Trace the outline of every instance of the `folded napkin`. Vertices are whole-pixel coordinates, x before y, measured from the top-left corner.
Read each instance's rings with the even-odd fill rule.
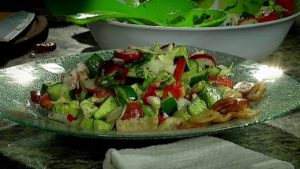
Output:
[[[173,143],[161,145],[157,145],[144,148],[134,149],[121,149],[123,150],[110,149],[107,151],[103,166],[104,169],[294,169],[293,165],[287,162],[275,159],[266,155],[250,150],[230,142],[215,137],[206,136],[183,140]]]

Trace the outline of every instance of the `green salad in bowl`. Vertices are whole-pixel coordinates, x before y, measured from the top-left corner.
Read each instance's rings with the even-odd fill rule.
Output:
[[[275,20],[289,16],[296,12],[296,0],[221,0],[175,0],[171,1],[155,0],[129,0],[125,1],[111,0],[94,0],[86,1],[80,0],[70,4],[64,0],[45,0],[46,4],[52,13],[55,15],[65,16],[68,21],[78,24],[87,24],[99,21],[108,21],[113,20],[140,25],[164,26],[173,27],[206,27],[236,25],[265,22]],[[229,22],[225,20],[229,18]]]
[[[133,46],[123,50],[114,50],[113,57],[105,60],[100,54],[94,54],[84,62],[80,62],[62,76],[60,81],[41,84],[41,91],[31,91],[31,100],[48,111],[47,117],[74,127],[87,130],[102,131],[114,130],[119,131],[153,131],[176,130],[200,127],[229,122],[234,119],[247,119],[259,114],[259,110],[252,109],[252,104],[260,100],[265,93],[266,84],[257,82],[253,83],[245,81],[235,82],[231,80],[233,65],[218,65],[214,56],[201,51],[190,53],[185,46],[172,44],[161,46],[157,44],[152,47],[139,47]]]

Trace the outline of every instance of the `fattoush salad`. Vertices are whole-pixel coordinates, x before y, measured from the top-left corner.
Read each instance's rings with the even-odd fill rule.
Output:
[[[41,91],[31,91],[31,99],[39,108],[48,109],[48,118],[77,128],[99,131],[151,131],[176,130],[200,127],[229,122],[235,119],[242,119],[251,118],[261,112],[251,108],[252,103],[259,101],[263,96],[267,87],[264,83],[243,81],[237,82],[232,81],[234,65],[218,65],[215,57],[203,51],[192,53],[183,45],[171,44],[161,46],[157,44],[151,47],[137,47],[133,46],[122,50],[114,50],[112,58],[107,60],[100,54],[96,53],[92,55],[85,61],[79,63],[62,75],[61,81],[41,83]]]

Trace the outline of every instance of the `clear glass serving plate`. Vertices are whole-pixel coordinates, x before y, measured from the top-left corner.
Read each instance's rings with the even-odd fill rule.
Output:
[[[56,57],[20,65],[0,70],[0,118],[4,118],[22,125],[60,134],[84,137],[112,139],[157,139],[180,138],[191,137],[210,134],[238,127],[244,127],[278,117],[288,113],[292,110],[300,107],[300,85],[297,81],[282,73],[280,69],[264,65],[251,60],[247,60],[239,57],[213,51],[205,50],[204,51],[211,54],[216,57],[218,64],[229,65],[234,63],[234,76],[233,80],[236,82],[244,80],[255,82],[258,81],[264,81],[267,85],[267,90],[263,99],[258,103],[254,105],[254,109],[258,109],[262,112],[253,118],[246,120],[234,120],[227,123],[212,125],[205,127],[194,128],[190,129],[166,131],[144,132],[120,132],[116,131],[102,132],[90,130],[84,130],[73,127],[51,120],[47,118],[47,112],[43,110],[34,108],[30,102],[30,91],[35,90],[40,90],[42,83],[49,81],[60,81],[61,75],[81,61],[84,61],[94,53],[87,53],[71,56]],[[113,57],[113,50],[106,50],[97,52],[107,59]],[[202,49],[189,47],[191,52],[201,51]]]

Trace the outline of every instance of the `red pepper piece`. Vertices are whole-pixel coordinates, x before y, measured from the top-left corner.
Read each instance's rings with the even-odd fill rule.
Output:
[[[123,116],[121,119],[124,120],[135,119],[142,118],[144,117],[144,113],[142,109],[141,104],[138,102],[132,102],[127,104],[127,107]]]
[[[231,88],[233,88],[233,81],[227,77],[213,76],[211,76],[207,79],[214,85],[220,85],[227,86]]]
[[[186,60],[184,58],[180,58],[176,63],[176,68],[174,72],[174,75],[173,75],[177,81],[181,81],[185,68],[186,64]]]
[[[165,97],[169,95],[169,93],[178,100],[179,98],[184,97],[186,93],[185,94],[185,89],[181,82],[180,81],[176,81],[178,82],[175,82],[170,85],[165,87],[163,91],[163,96]]]

